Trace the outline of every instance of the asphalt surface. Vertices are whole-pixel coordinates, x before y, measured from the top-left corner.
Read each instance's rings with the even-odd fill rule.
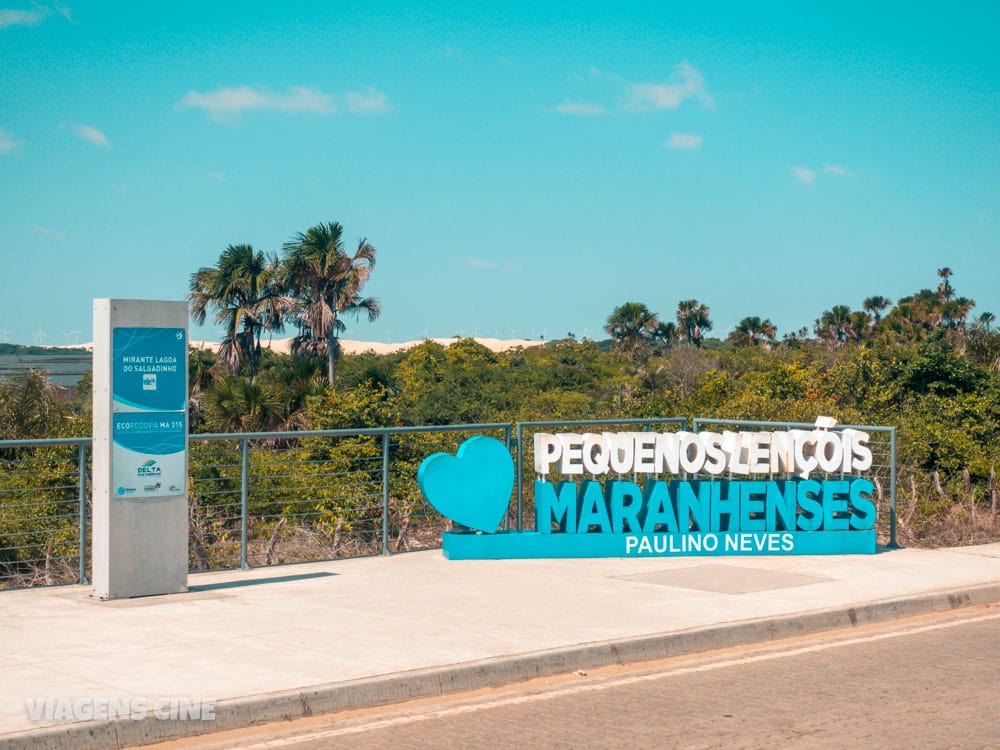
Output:
[[[0,592],[5,617],[0,628],[0,747],[125,748],[172,738],[517,682],[522,680],[738,646],[1000,601],[1000,544],[954,549],[885,551],[878,554],[829,557],[660,558],[572,560],[450,561],[432,552],[190,576],[187,594],[106,602],[93,599],[87,586]],[[89,720],[31,715],[28,706],[60,698],[78,701],[178,698],[212,704],[213,721],[143,719]]]

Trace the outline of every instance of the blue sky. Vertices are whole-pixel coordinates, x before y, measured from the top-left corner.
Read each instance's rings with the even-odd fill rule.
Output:
[[[636,300],[671,320],[679,300],[693,297],[710,306],[716,335],[724,336],[745,315],[769,317],[783,334],[807,325],[836,303],[857,307],[872,293],[897,298],[937,283],[936,268],[950,265],[957,293],[977,300],[975,313],[1000,310],[1000,68],[998,4],[744,3],[328,3],[13,3],[0,8],[0,341],[56,344],[90,340],[93,297],[183,299],[192,273],[236,242],[275,252],[292,234],[324,221],[340,221],[352,245],[364,235],[380,252],[368,293],[381,299],[384,314],[376,323],[349,321],[348,338],[382,341],[456,335],[597,336],[614,306]],[[192,327],[192,338],[218,338],[214,329]]]

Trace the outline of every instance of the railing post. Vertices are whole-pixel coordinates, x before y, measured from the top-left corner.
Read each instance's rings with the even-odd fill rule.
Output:
[[[241,458],[241,529],[240,552],[240,568],[246,570],[250,568],[248,561],[248,526],[249,462],[248,439],[244,437],[240,440]]]
[[[896,430],[893,426],[890,430],[890,533],[889,548],[898,548],[897,537],[896,485]]]
[[[516,528],[517,531],[523,531],[523,473],[522,469],[523,447],[523,433],[521,423],[518,423],[516,430],[516,465],[517,487]]]
[[[389,491],[390,433],[387,431],[382,433],[382,555],[390,555],[389,543],[388,539],[389,533],[389,515],[390,511],[389,507],[390,495]]]
[[[87,521],[86,491],[87,473],[86,469],[87,449],[87,443],[81,443],[78,447],[78,472],[79,490],[78,494],[79,502],[79,569],[78,584],[89,584],[86,572]]]

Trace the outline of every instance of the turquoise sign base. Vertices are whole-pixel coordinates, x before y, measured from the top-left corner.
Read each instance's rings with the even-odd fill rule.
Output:
[[[488,534],[469,532],[443,532],[442,549],[445,557],[452,560],[556,558],[713,556],[871,554],[876,553],[876,531],[872,529],[863,531],[761,532],[708,532],[681,534],[661,533],[646,534],[568,533],[541,533],[533,531],[510,531]]]

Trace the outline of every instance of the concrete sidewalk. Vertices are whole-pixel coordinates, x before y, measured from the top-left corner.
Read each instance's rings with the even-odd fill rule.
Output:
[[[126,747],[184,735],[517,681],[555,673],[682,654],[966,606],[1000,601],[1000,544],[955,549],[883,551],[876,555],[825,557],[747,557],[476,561],[447,561],[438,551],[189,576],[190,593],[110,602],[94,600],[86,586],[0,592],[0,747],[100,748]],[[26,700],[123,698],[201,698],[215,701],[215,721],[129,720],[30,720]]]

